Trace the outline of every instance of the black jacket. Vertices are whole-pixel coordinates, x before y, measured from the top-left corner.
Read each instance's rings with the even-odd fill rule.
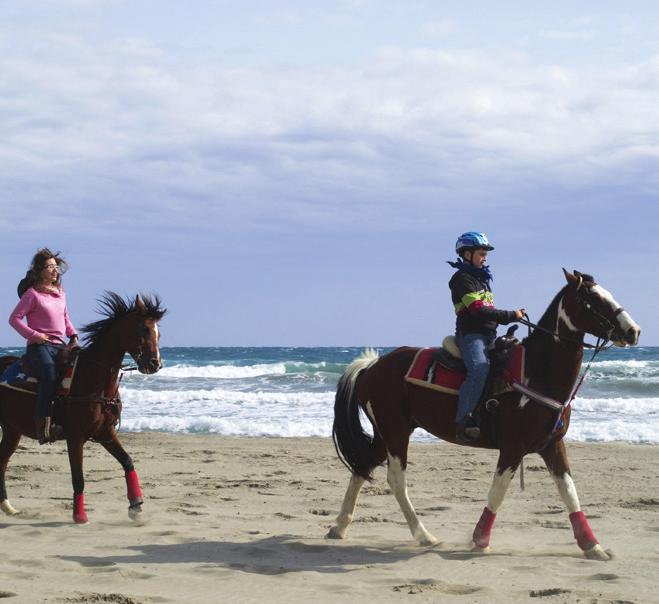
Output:
[[[449,281],[449,285],[456,314],[456,334],[480,333],[490,336],[495,335],[497,324],[508,324],[516,319],[515,311],[499,310],[494,307],[494,296],[488,282],[480,279],[462,270],[458,270]]]

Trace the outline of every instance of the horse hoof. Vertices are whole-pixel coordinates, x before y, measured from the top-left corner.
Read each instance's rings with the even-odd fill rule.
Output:
[[[480,553],[484,554],[490,552],[490,547],[489,545],[484,547],[474,544],[473,545],[470,551],[473,553]]]
[[[584,551],[584,556],[588,559],[592,560],[607,561],[611,559],[612,555],[606,551],[598,544],[589,549]]]
[[[344,539],[345,532],[339,531],[338,527],[333,526],[329,530],[325,537],[325,538],[330,539]]]
[[[423,538],[418,541],[419,545],[424,547],[433,546],[439,544],[439,540],[433,536],[431,535],[427,535],[429,536]]]
[[[6,499],[1,502],[0,503],[0,509],[6,514],[12,516],[20,514],[19,510],[16,510],[7,499]]]
[[[141,505],[137,505],[139,506],[129,507],[128,511],[128,515],[130,520],[137,524],[144,524],[144,519]]]

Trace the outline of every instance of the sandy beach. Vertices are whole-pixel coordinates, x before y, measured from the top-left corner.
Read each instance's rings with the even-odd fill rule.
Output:
[[[374,483],[364,487],[346,540],[324,539],[342,501],[349,475],[337,459],[330,439],[282,439],[123,433],[122,439],[143,482],[145,523],[138,527],[128,519],[123,472],[98,444],[87,443],[85,465],[88,525],[76,526],[71,521],[71,488],[65,444],[40,447],[26,438],[10,462],[7,484],[9,499],[20,515],[0,517],[4,555],[0,564],[0,596],[10,602],[84,603],[253,602],[513,602],[613,604],[659,602],[659,505],[658,446],[569,443],[572,470],[584,510],[600,543],[615,556],[609,562],[586,561],[574,542],[568,518],[551,480],[537,455],[526,458],[526,490],[521,492],[516,478],[497,517],[490,554],[473,555],[468,549],[469,537],[484,505],[497,453],[441,444],[412,444],[408,477],[410,497],[427,527],[442,543],[429,549],[417,546],[387,485],[384,468],[377,471]]]

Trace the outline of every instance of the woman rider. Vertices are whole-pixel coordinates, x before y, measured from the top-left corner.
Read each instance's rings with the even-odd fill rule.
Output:
[[[472,414],[482,395],[489,372],[488,349],[495,339],[497,324],[507,324],[522,318],[525,313],[524,309],[512,311],[496,309],[490,283],[493,275],[485,264],[488,252],[494,249],[490,244],[485,234],[478,232],[466,232],[458,238],[455,248],[459,257],[457,262],[448,262],[457,270],[450,280],[449,285],[456,314],[456,343],[460,351],[467,370],[466,378],[459,391],[458,409],[456,417],[456,439],[461,442],[476,439],[480,436],[480,430],[475,424]]]
[[[18,287],[20,301],[11,314],[9,320],[10,325],[27,340],[27,359],[37,373],[38,381],[35,424],[39,443],[52,442],[62,433],[60,426],[51,426],[52,404],[56,388],[56,359],[58,352],[65,347],[64,337],[69,337],[69,346],[76,347],[78,337],[75,329],[69,319],[65,295],[61,282],[61,275],[69,267],[59,253],[53,253],[47,248],[42,248],[34,255],[30,268]],[[22,321],[27,318],[27,324]]]

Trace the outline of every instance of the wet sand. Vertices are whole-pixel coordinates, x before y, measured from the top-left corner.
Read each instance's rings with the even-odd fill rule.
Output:
[[[41,447],[26,438],[10,462],[7,484],[9,499],[20,515],[0,516],[3,556],[0,565],[0,596],[8,602],[53,603],[114,602],[120,604],[242,602],[380,602],[505,603],[514,602],[608,604],[659,602],[659,447],[641,445],[568,443],[572,472],[584,510],[597,537],[614,558],[606,562],[586,560],[574,542],[568,516],[538,455],[526,457],[526,490],[522,493],[515,478],[494,526],[491,553],[474,555],[469,549],[470,534],[484,507],[497,453],[441,444],[412,444],[408,476],[409,496],[428,530],[441,540],[438,546],[424,548],[415,544],[386,482],[384,468],[376,471],[374,483],[364,486],[346,540],[324,539],[341,505],[349,474],[337,459],[330,439],[242,439],[213,436],[183,436],[154,434],[122,434],[122,440],[133,457],[145,497],[142,526],[129,521],[122,468],[97,444],[89,443],[85,449],[86,503],[90,524],[78,527],[71,522],[71,485],[64,443]]]

